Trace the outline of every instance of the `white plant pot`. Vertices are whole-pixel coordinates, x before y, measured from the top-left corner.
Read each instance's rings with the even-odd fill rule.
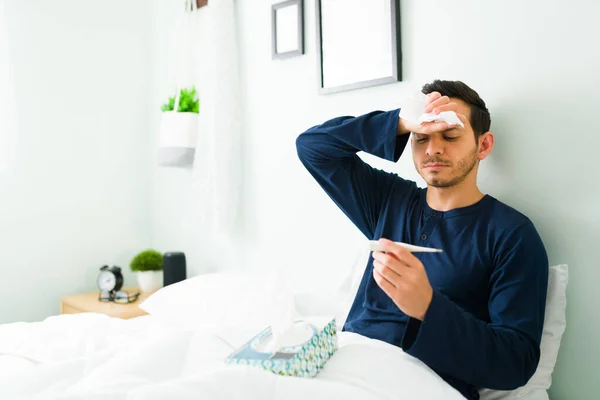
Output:
[[[161,270],[159,271],[140,271],[136,272],[138,284],[142,292],[153,292],[159,289],[163,286],[163,271]]]
[[[195,149],[198,135],[199,119],[199,114],[188,112],[178,112],[171,111],[162,113],[161,120],[159,138],[159,148],[158,159],[159,165],[170,166],[183,166],[192,165],[195,157]]]

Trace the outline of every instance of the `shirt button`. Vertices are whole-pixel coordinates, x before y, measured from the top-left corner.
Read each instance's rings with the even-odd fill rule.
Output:
[[[428,236],[425,234],[424,234],[421,236],[421,240],[426,240]]]
[[[436,216],[436,212],[434,211],[433,210],[430,214],[431,217],[435,217]]]

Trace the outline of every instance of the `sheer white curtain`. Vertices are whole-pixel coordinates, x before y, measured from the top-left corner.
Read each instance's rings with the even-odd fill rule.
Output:
[[[16,113],[10,61],[9,56],[8,35],[6,23],[7,21],[3,2],[0,2],[0,173],[4,172],[11,166],[15,153],[15,145],[17,132],[16,121]]]
[[[189,209],[184,224],[202,225],[204,230],[229,236],[235,233],[239,225],[241,211],[242,169],[240,84],[234,0],[210,0],[208,5],[196,11],[198,20],[195,25],[199,32],[192,37],[198,38],[194,51],[194,72],[199,86],[200,108],[200,126],[193,170],[192,188],[189,199]]]

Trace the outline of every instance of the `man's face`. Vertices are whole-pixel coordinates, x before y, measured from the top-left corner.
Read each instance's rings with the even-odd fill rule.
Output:
[[[449,99],[458,105],[457,113],[464,115],[466,119],[464,128],[458,125],[448,130],[427,134],[413,134],[412,141],[413,160],[416,169],[429,186],[441,188],[450,187],[460,183],[472,172],[477,164],[479,145],[475,139],[473,130],[470,124],[470,107],[459,99]]]

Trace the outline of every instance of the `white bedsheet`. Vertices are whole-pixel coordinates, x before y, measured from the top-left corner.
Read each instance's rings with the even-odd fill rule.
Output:
[[[0,355],[0,376],[2,380],[9,379],[14,376],[30,371],[40,364],[36,362],[23,357],[11,355]]]
[[[171,328],[151,316],[122,320],[98,314],[76,314],[52,317],[42,322],[9,324],[0,327],[0,372],[0,399],[263,399],[330,399],[334,398],[363,399],[463,399],[461,395],[440,378],[424,364],[392,345],[349,333],[339,333],[340,348],[315,379],[284,377],[249,367],[227,366],[222,361],[247,335],[240,330],[217,336],[206,332]]]

